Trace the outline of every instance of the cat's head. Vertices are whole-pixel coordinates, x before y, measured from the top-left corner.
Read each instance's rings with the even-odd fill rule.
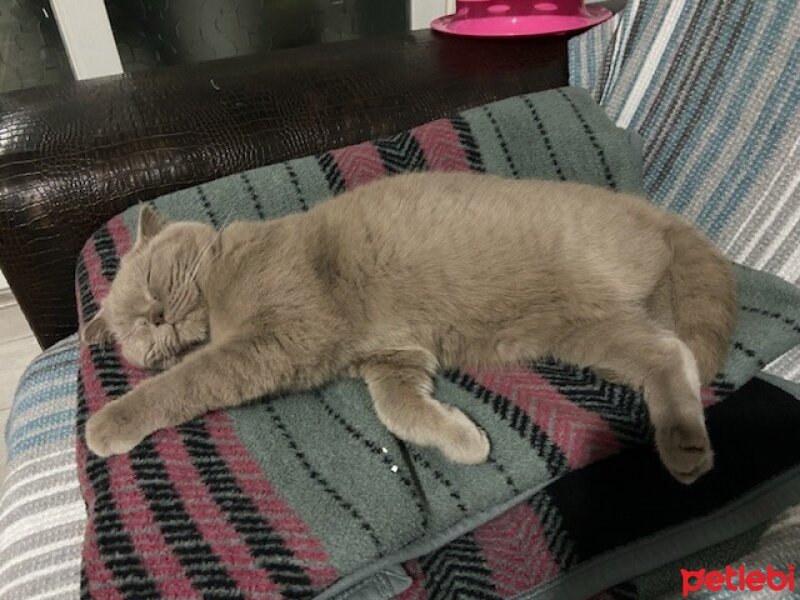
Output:
[[[150,369],[165,369],[179,361],[186,353],[208,341],[209,332],[207,304],[198,284],[198,275],[212,258],[218,237],[213,228],[203,224],[183,222],[169,223],[147,206],[140,209],[136,240],[132,250],[122,258],[118,271],[100,311],[84,327],[80,337],[86,343],[103,343],[116,341],[120,346],[123,356],[133,364]]]

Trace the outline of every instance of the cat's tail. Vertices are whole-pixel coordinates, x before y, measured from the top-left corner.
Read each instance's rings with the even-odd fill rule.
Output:
[[[672,300],[672,314],[677,335],[692,351],[696,360],[702,384],[708,384],[721,369],[728,352],[731,334],[737,317],[736,286],[731,263],[700,233],[686,222],[674,218],[669,226],[667,237],[672,247],[672,259],[669,275]]]

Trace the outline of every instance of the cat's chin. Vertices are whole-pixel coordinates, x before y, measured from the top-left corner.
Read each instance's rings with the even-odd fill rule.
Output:
[[[203,342],[197,342],[181,350],[179,354],[164,356],[158,358],[150,361],[150,364],[146,365],[145,368],[150,371],[156,372],[165,371],[177,365],[185,359],[190,354],[206,344]]]
[[[157,360],[150,361],[150,364],[146,365],[146,369],[152,372],[166,371],[181,362],[183,355],[162,357]]]

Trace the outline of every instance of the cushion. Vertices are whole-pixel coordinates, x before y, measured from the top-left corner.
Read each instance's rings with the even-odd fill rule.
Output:
[[[638,393],[601,381],[588,370],[543,362],[509,370],[447,372],[436,380],[436,396],[461,408],[487,431],[494,444],[491,459],[480,467],[449,464],[434,450],[401,446],[377,421],[363,381],[342,381],[309,393],[296,394],[208,415],[179,427],[157,432],[127,455],[102,459],[86,451],[83,429],[87,416],[140,382],[147,374],[125,363],[115,347],[82,347],[78,394],[77,449],[81,487],[89,512],[83,555],[83,591],[89,598],[110,593],[172,596],[203,592],[217,596],[276,597],[389,596],[418,581],[427,590],[429,577],[413,577],[414,571],[437,574],[437,551],[462,557],[464,543],[472,544],[474,561],[487,561],[486,548],[496,548],[493,534],[480,538],[478,528],[488,523],[529,523],[528,530],[558,537],[560,531],[546,500],[555,485],[601,459],[632,447],[650,457],[652,441],[646,411]],[[306,209],[344,190],[390,173],[427,169],[483,171],[511,177],[539,177],[587,182],[629,192],[640,189],[640,159],[628,133],[615,127],[585,92],[569,88],[500,101],[384,139],[255,170],[164,196],[153,205],[170,219],[200,220],[219,227],[233,219],[264,219]],[[767,362],[800,341],[800,334],[782,321],[800,319],[799,294],[779,280],[749,269],[736,269],[742,309],[730,356],[715,385],[703,392],[709,407],[750,379]],[[135,230],[135,208],[104,225],[84,247],[76,274],[82,323],[96,313]],[[529,584],[534,587],[556,579],[560,565],[552,560]],[[681,498],[692,495],[654,464],[652,473]],[[708,511],[730,501],[742,490],[722,487]],[[791,424],[799,417],[781,406],[775,410]],[[493,558],[501,574],[505,549]],[[429,585],[452,588],[450,579]],[[404,561],[412,576],[397,567]]]

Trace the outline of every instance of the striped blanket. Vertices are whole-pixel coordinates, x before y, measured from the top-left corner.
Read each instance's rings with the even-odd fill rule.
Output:
[[[207,416],[177,428],[157,432],[128,455],[102,459],[87,452],[82,437],[86,417],[142,380],[145,373],[123,362],[115,348],[92,347],[81,349],[78,397],[78,460],[81,488],[90,511],[83,550],[82,587],[85,597],[279,597],[386,596],[402,591],[427,598],[455,592],[450,579],[463,568],[462,560],[483,566],[485,577],[465,581],[469,594],[500,598],[545,585],[576,562],[597,558],[602,547],[575,549],[563,544],[567,519],[581,515],[569,507],[591,470],[580,469],[627,448],[640,448],[639,461],[654,457],[646,411],[638,393],[600,381],[589,371],[546,362],[508,371],[452,371],[437,379],[436,396],[468,413],[493,439],[492,455],[486,465],[465,467],[448,463],[436,451],[399,444],[376,419],[363,382],[350,381]],[[219,226],[231,219],[264,219],[306,209],[349,187],[398,171],[430,169],[487,171],[511,177],[536,176],[592,182],[618,190],[638,188],[638,162],[625,131],[613,127],[584,91],[565,89],[501,101],[388,138],[256,170],[171,194],[154,201],[158,210],[173,219],[197,219]],[[740,267],[737,272],[742,308],[730,356],[715,390],[706,390],[707,405],[751,378],[763,364],[800,340],[800,294],[776,278]],[[732,478],[721,468],[703,485],[688,489],[676,483],[652,460],[632,484],[654,477],[651,486],[664,488],[664,495],[710,513],[773,477],[788,477],[766,514],[798,497],[798,479],[785,474],[800,458],[771,427],[756,428],[753,436],[765,438],[754,478]],[[130,248],[136,209],[111,220],[87,242],[78,264],[79,304],[83,323],[97,311],[123,254]],[[717,432],[718,452],[734,462],[739,433],[724,445],[743,415],[752,427],[764,401],[753,391],[727,401],[709,416],[730,424]],[[527,532],[539,532],[540,568],[509,581],[507,532],[522,524]],[[800,406],[780,395],[770,403],[783,424],[800,424]],[[765,519],[765,512],[750,508],[749,513]],[[405,560],[411,579],[399,568]]]

